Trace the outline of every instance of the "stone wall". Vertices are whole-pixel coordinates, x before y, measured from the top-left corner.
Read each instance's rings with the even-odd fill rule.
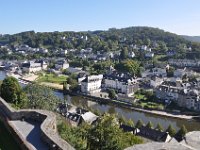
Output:
[[[56,123],[56,115],[52,112],[47,111],[43,110],[20,110],[18,111],[9,106],[9,104],[5,102],[1,97],[0,99],[0,111],[1,119],[4,123],[6,127],[12,134],[21,147],[21,148],[25,150],[29,149],[31,150],[30,144],[24,140],[15,128],[15,127],[10,124],[9,121],[9,120],[13,120],[30,119],[41,123],[41,127],[40,125],[41,131],[41,137],[43,141],[49,145],[50,149],[55,150],[74,150],[74,148],[60,137],[57,132]]]

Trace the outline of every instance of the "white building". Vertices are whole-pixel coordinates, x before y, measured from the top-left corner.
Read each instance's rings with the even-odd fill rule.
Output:
[[[129,52],[128,55],[129,58],[134,58],[135,57],[135,53],[133,52]]]
[[[101,91],[101,84],[103,77],[103,75],[101,74],[99,75],[95,75],[87,76],[81,83],[81,92],[87,94],[97,93]]]
[[[31,62],[23,63],[22,66],[22,71],[29,73],[34,73],[42,70],[42,68],[41,63],[37,63],[30,61]]]
[[[117,90],[117,92],[123,94],[127,96],[130,96],[134,94],[134,92],[138,87],[137,81],[134,79],[130,77],[125,77],[124,75],[118,76],[110,75],[108,75],[104,77],[104,86],[106,89],[111,88]]]

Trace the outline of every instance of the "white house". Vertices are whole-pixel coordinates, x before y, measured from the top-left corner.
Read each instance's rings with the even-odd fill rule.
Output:
[[[22,65],[22,71],[29,73],[30,73],[33,72],[31,73],[37,72],[42,70],[42,68],[41,63],[36,63],[32,61],[24,63]]]
[[[141,47],[141,51],[142,50],[146,51],[148,47],[146,45],[142,45]]]
[[[61,50],[60,54],[62,55],[66,55],[68,52],[68,50]]]
[[[81,83],[81,92],[87,94],[97,93],[101,91],[101,84],[103,77],[103,76],[101,73],[100,75],[96,75],[86,76],[86,77]]]
[[[134,58],[135,57],[135,53],[133,52],[129,52],[128,55],[129,58]]]
[[[123,75],[116,76],[111,74],[112,75],[105,75],[104,78],[104,88],[108,89],[110,88],[114,89],[118,91],[118,93],[125,94],[123,95],[129,96],[133,95],[135,90],[138,88],[138,85],[136,80],[130,77],[126,77]]]

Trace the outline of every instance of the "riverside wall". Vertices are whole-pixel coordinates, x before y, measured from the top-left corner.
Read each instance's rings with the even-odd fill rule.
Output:
[[[13,136],[16,140],[21,148],[21,149],[26,150],[31,150],[33,149],[29,143],[25,140],[24,139],[19,132],[9,121],[14,120],[33,120],[38,122],[42,124],[40,125],[41,131],[41,136],[37,138],[41,138],[49,147],[49,149],[54,150],[74,150],[74,148],[68,143],[64,140],[58,135],[57,130],[56,115],[52,112],[47,111],[43,110],[17,110],[13,109],[10,105],[1,98],[0,99],[0,118],[8,130]]]

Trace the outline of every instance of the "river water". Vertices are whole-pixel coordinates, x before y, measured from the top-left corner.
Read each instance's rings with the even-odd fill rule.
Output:
[[[170,124],[177,130],[183,125],[185,125],[188,130],[189,131],[200,130],[200,122],[194,120],[190,121],[183,120],[175,118],[164,117],[146,113],[136,111],[125,108],[120,107],[113,105],[105,105],[90,101],[84,99],[78,96],[74,96],[72,97],[68,96],[64,96],[61,92],[55,91],[54,90],[54,94],[64,101],[64,98],[67,102],[76,106],[94,111],[98,111],[102,113],[106,113],[105,112],[118,114],[119,116],[123,116],[124,118],[133,120],[135,124],[140,118],[144,123],[148,123],[146,122],[151,121],[154,125],[155,126],[159,123],[166,129],[169,125]],[[5,78],[5,74],[4,72],[0,72],[0,80],[2,80]],[[22,86],[24,86],[23,83]]]

